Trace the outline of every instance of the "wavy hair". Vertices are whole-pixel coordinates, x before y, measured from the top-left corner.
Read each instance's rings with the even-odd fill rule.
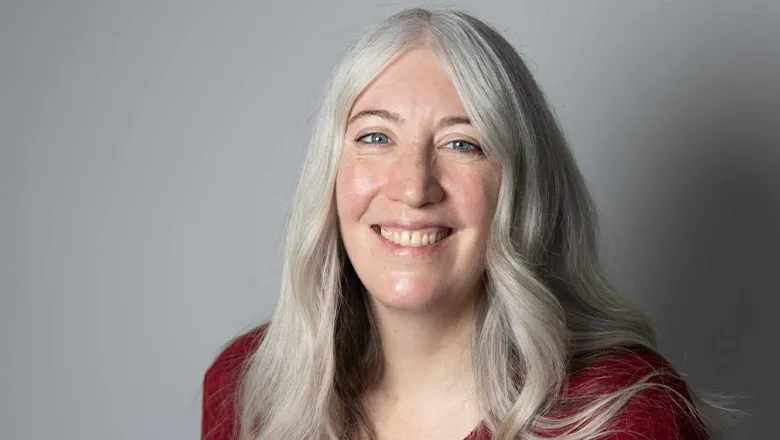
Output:
[[[573,363],[607,349],[635,344],[654,347],[656,337],[644,314],[613,290],[598,257],[596,212],[582,176],[540,88],[516,51],[499,33],[480,20],[460,11],[432,11],[416,8],[397,13],[372,28],[348,50],[334,71],[322,101],[288,220],[280,298],[260,347],[248,361],[241,392],[240,439],[338,439],[375,436],[360,397],[382,374],[382,349],[364,289],[346,254],[340,237],[334,193],[337,168],[347,118],[356,97],[385,67],[411,48],[425,46],[436,52],[451,79],[486,152],[496,158],[502,168],[499,196],[486,251],[484,293],[474,314],[473,357],[479,399],[487,418],[483,421],[496,440],[543,438],[540,433],[563,428],[562,440],[597,439],[609,421],[633,395],[653,384],[649,379],[600,397],[578,412],[564,419],[549,417]]]

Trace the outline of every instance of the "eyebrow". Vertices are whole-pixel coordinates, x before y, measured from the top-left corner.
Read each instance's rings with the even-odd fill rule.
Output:
[[[436,130],[446,127],[454,125],[472,125],[470,119],[465,116],[448,116],[440,119],[436,126]]]
[[[404,119],[397,113],[382,109],[367,109],[358,112],[348,120],[347,125],[348,126],[358,119],[370,116],[376,116],[398,124],[404,123]],[[453,125],[472,125],[470,119],[466,116],[449,116],[441,118],[437,123],[436,130]]]
[[[376,116],[390,121],[398,124],[403,122],[403,118],[397,113],[391,112],[387,110],[381,109],[366,109],[358,112],[354,115],[348,120],[347,125],[348,126],[358,119],[365,117],[372,116]]]

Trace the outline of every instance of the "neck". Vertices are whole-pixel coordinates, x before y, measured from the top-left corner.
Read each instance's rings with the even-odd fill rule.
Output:
[[[473,395],[474,385],[471,349],[471,339],[473,328],[474,300],[448,309],[433,307],[426,311],[412,312],[395,310],[376,303],[372,305],[385,359],[383,375],[375,391],[385,401],[399,404]]]

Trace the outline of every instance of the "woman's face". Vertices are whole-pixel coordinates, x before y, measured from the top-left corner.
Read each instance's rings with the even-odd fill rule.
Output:
[[[408,52],[385,69],[362,93],[355,102],[349,116],[337,175],[336,192],[339,223],[346,250],[358,276],[375,302],[389,308],[418,311],[461,304],[473,297],[481,285],[487,239],[498,196],[500,171],[498,164],[482,152],[479,139],[469,122],[463,105],[436,55],[428,49],[415,49]]]

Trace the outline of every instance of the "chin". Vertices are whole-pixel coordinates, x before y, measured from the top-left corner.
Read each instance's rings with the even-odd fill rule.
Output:
[[[382,283],[382,288],[374,289],[368,289],[370,295],[374,301],[389,309],[393,309],[399,311],[418,312],[426,310],[446,299],[445,296],[445,291],[453,291],[450,289],[441,289],[442,284],[436,280],[426,279],[416,279],[413,277],[402,277],[404,278],[387,279]]]

